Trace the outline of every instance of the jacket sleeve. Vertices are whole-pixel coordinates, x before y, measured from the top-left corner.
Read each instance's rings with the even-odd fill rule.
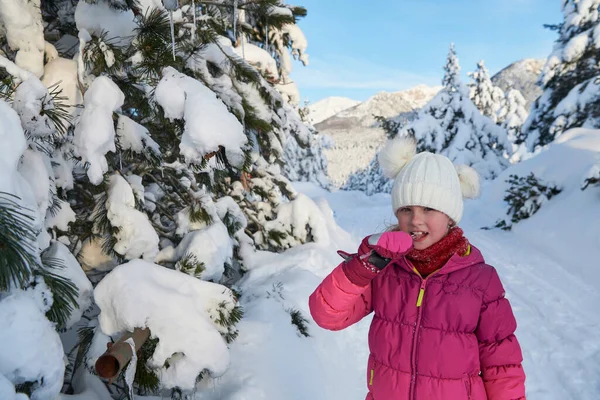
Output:
[[[372,311],[371,300],[371,283],[363,287],[357,285],[351,282],[343,271],[343,262],[331,272],[316,289],[309,298],[309,306],[311,314],[314,320],[320,327],[330,330],[341,330],[357,322],[367,315]]]
[[[514,334],[517,324],[510,303],[505,297],[505,292],[496,270],[492,268],[492,275],[487,289],[484,295],[479,322],[476,332],[479,344],[480,361],[485,389],[489,400],[525,400],[525,374],[521,364],[523,359],[520,346]]]

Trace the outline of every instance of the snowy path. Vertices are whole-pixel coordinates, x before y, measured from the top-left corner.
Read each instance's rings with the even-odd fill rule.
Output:
[[[577,266],[561,264],[543,252],[513,238],[510,233],[496,230],[489,231],[481,230],[477,218],[465,219],[461,225],[472,243],[479,247],[487,261],[498,269],[514,309],[519,326],[517,334],[523,348],[525,360],[524,366],[528,377],[527,388],[529,400],[596,400],[600,398],[600,294],[593,290],[600,282],[584,282],[583,278],[577,275]],[[388,195],[380,195],[369,197],[357,192],[340,192],[328,193],[309,185],[297,185],[299,190],[314,198],[325,197],[334,211],[336,222],[357,240],[368,234],[381,230],[391,223]],[[366,332],[367,324],[361,323],[345,335],[344,339],[352,342],[347,345],[357,349],[362,339],[366,348]],[[359,349],[360,358],[364,357],[366,349]],[[340,383],[330,382],[334,386]],[[464,214],[469,215],[468,208]]]

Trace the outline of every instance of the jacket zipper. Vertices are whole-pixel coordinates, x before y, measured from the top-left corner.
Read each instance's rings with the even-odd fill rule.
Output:
[[[430,277],[436,274],[439,270],[435,271],[423,279],[421,275],[411,263],[407,260],[410,266],[413,267],[413,271],[422,279],[416,304],[417,310],[417,318],[413,332],[413,339],[411,355],[411,378],[409,394],[411,399],[415,400],[416,396],[416,381],[417,373],[416,371],[417,367],[416,363],[417,357],[417,346],[420,328],[423,309],[422,306],[427,282]]]
[[[411,363],[412,372],[411,376],[410,391],[410,398],[415,400],[416,392],[415,388],[416,384],[416,373],[417,345],[419,333],[422,314],[422,304],[426,286],[427,281],[425,278],[421,283],[420,287],[416,306],[417,308],[417,318],[413,332],[413,337]]]
[[[467,392],[467,396],[468,400],[471,400],[471,386],[470,377],[468,374],[466,377],[465,384]]]

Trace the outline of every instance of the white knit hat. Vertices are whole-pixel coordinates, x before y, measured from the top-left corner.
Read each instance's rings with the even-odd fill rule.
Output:
[[[410,137],[404,136],[390,140],[378,156],[379,162],[385,174],[394,180],[392,191],[392,204],[394,215],[399,208],[406,206],[419,206],[433,208],[446,214],[457,224],[462,217],[463,211],[463,198],[476,198],[479,194],[479,176],[474,169],[465,165],[454,166],[451,160],[442,155],[425,152],[416,154],[416,141]]]

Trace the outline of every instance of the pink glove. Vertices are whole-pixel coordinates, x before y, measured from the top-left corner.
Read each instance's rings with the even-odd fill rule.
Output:
[[[391,232],[385,232],[365,237],[359,247],[358,254],[361,259],[367,258],[366,254],[370,254],[373,251],[382,257],[395,260],[400,258],[413,248],[413,239],[408,233],[400,231],[393,231]]]
[[[360,286],[365,286],[392,260],[398,259],[412,249],[413,245],[413,241],[411,236],[404,232],[385,232],[368,236],[363,239],[356,255],[352,255],[341,251],[337,251],[346,261],[343,267],[345,273],[349,280]]]

